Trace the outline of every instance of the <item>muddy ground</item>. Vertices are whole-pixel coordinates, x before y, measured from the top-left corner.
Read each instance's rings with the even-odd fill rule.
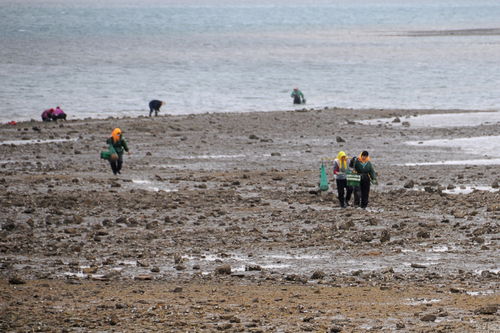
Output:
[[[452,128],[413,128],[410,123],[413,115],[443,111],[329,109],[282,112],[72,120],[58,123],[29,122],[0,126],[0,330],[9,332],[42,331],[88,332],[117,331],[337,332],[388,331],[417,332],[500,332],[498,312],[500,192],[496,191],[474,191],[469,194],[447,194],[445,189],[482,185],[496,188],[500,177],[497,165],[403,166],[407,163],[484,158],[448,148],[409,146],[406,141],[498,135],[499,124]],[[339,208],[333,181],[328,192],[318,192],[319,168],[322,158],[329,165],[339,150],[344,150],[351,156],[368,149],[379,178],[379,186],[373,186],[368,209]],[[104,141],[114,127],[120,127],[128,140],[132,155],[126,155],[122,174],[114,177],[106,161],[99,159],[99,152],[106,148]],[[360,120],[396,116],[410,126],[364,125]]]

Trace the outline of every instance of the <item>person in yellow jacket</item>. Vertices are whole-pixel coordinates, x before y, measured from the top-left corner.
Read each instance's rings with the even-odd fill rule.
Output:
[[[347,207],[353,191],[352,187],[347,186],[347,180],[346,176],[350,171],[348,164],[348,157],[344,151],[340,151],[334,161],[334,165],[333,170],[335,176],[338,195],[338,199],[341,207],[343,208]]]

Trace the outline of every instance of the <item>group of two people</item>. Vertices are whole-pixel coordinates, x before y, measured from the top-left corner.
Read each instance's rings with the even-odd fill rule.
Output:
[[[348,157],[344,151],[340,151],[334,161],[333,170],[335,176],[339,202],[341,207],[344,208],[348,206],[351,197],[354,193],[354,206],[358,206],[365,209],[368,205],[370,186],[370,184],[377,184],[377,176],[371,163],[368,151],[363,151],[360,155],[349,160]],[[349,174],[355,174],[360,176],[359,186],[349,186],[347,179]]]
[[[62,120],[66,120],[67,116],[65,112],[58,106],[55,109],[53,108],[48,109],[42,112],[41,117],[43,122]]]

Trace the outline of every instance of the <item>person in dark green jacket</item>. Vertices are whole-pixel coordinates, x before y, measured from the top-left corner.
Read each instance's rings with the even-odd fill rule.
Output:
[[[377,184],[376,174],[372,165],[370,161],[369,153],[364,150],[354,162],[354,168],[355,172],[361,175],[360,186],[360,208],[366,208],[368,204],[370,187],[371,183]]]
[[[130,154],[127,142],[122,136],[122,132],[120,128],[115,128],[112,132],[111,137],[108,138],[106,142],[109,146],[109,149],[112,155],[112,156],[109,160],[112,170],[115,175],[121,173],[123,162],[123,154],[125,150],[129,154]]]
[[[294,88],[291,94],[291,96],[293,99],[293,103],[296,104],[305,104],[306,101],[304,96],[302,92],[297,88]]]

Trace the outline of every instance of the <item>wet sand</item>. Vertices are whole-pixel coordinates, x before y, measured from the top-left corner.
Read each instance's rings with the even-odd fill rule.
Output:
[[[496,189],[500,176],[498,166],[470,164],[411,166],[401,164],[479,158],[450,148],[409,146],[405,142],[493,135],[498,135],[499,123],[453,128],[412,128],[412,115],[455,111],[325,109],[264,113],[225,114],[72,120],[58,123],[25,122],[14,126],[2,125],[0,132],[0,254],[0,330],[5,331],[148,331],[253,331],[257,332],[338,331],[478,332],[499,330],[498,313],[498,223],[500,215],[500,194]],[[328,192],[318,192],[320,159],[328,161],[341,149],[352,155],[368,149],[379,178],[379,186],[373,186],[368,210],[338,207],[333,181]],[[114,127],[122,128],[130,146],[121,175],[113,176],[108,164],[98,156],[105,147],[104,141]],[[387,116],[408,122],[410,126],[366,125],[358,121]],[[485,185],[494,191],[474,191],[468,194],[447,194],[445,189]]]

